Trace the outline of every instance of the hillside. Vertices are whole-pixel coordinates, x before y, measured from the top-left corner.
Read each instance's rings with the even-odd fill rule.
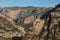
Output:
[[[60,7],[57,7],[54,11],[50,11],[50,10],[53,10],[53,8],[44,8],[42,7],[40,8],[40,7],[32,7],[32,6],[29,6],[29,7],[5,7],[0,9],[0,40],[12,40],[13,37],[19,37],[19,40],[21,36],[23,36],[23,40],[46,40],[49,39],[49,40],[60,40]],[[50,23],[50,26],[49,26],[49,22],[52,22]],[[14,39],[16,39],[14,38]],[[48,27],[49,27],[49,28]],[[47,29],[48,28],[48,29]]]

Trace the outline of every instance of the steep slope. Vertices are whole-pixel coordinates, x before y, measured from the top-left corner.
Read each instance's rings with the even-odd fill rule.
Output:
[[[15,36],[19,36],[19,37],[24,35],[25,32],[23,27],[16,25],[11,19],[6,16],[2,14],[0,14],[0,39],[2,40],[14,37]]]

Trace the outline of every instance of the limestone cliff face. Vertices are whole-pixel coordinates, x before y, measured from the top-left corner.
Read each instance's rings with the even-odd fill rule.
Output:
[[[44,24],[44,20],[42,20],[38,18],[34,21],[33,25],[34,29],[34,33],[37,35],[42,31]]]
[[[13,20],[17,19],[20,13],[20,10],[16,10],[4,9],[0,9],[2,10],[1,13],[9,17]]]
[[[20,13],[20,10],[13,10],[15,11],[11,10],[9,11],[8,11],[6,15],[10,17],[10,18],[14,20],[18,18]]]
[[[34,16],[32,14],[32,16],[25,18],[24,23],[24,24],[28,24],[33,22],[34,20]]]

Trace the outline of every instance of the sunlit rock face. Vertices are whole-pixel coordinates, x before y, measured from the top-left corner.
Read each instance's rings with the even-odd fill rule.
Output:
[[[14,20],[18,18],[20,13],[20,10],[13,10],[15,11],[11,11],[7,12],[7,16],[8,16],[12,19]]]
[[[29,16],[31,17],[27,17],[24,21],[24,24],[28,24],[33,22],[34,20],[34,16]]]
[[[15,20],[19,17],[21,10],[17,9],[19,10],[13,10],[5,8],[1,9],[1,12],[0,13],[6,16],[12,18],[10,19]]]
[[[38,19],[36,19],[33,24],[34,30],[35,35],[37,35],[41,32],[44,25],[44,20]]]
[[[60,12],[51,12],[51,15],[54,16],[60,16]]]

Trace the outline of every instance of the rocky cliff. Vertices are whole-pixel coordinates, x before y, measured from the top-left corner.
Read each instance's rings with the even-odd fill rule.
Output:
[[[33,7],[4,7],[6,8],[1,8],[0,11],[0,40],[14,40],[11,38],[15,37],[19,37],[19,40],[21,36],[23,36],[23,40],[48,40],[46,39],[55,40],[60,40],[59,36],[60,38],[60,33],[59,35],[60,31],[60,8],[58,7],[53,11],[49,11],[54,9],[52,8],[47,8]],[[49,26],[49,24],[50,24],[50,25]]]

